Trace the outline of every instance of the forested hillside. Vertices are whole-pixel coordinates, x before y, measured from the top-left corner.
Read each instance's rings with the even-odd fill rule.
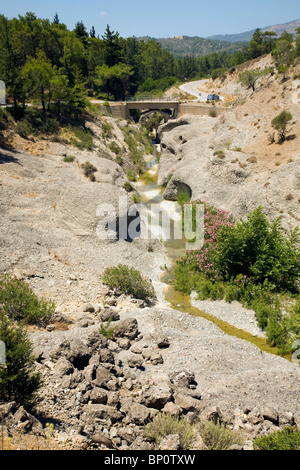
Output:
[[[53,21],[38,18],[35,14],[30,12],[23,16],[19,15],[18,18],[8,19],[4,16],[0,15],[0,78],[6,85],[8,98],[17,105],[36,100],[41,106],[44,114],[51,109],[59,120],[64,115],[77,115],[85,108],[88,96],[112,100],[123,99],[138,92],[161,93],[176,82],[200,77],[217,76],[229,69],[248,60],[272,51],[279,40],[282,53],[286,55],[291,45],[292,35],[286,34],[278,38],[272,33],[256,31],[250,44],[237,52],[214,52],[202,57],[188,56],[181,58],[175,57],[155,40],[141,41],[134,37],[122,38],[108,26],[100,37],[93,28],[89,32],[81,20],[71,32],[55,15]]]

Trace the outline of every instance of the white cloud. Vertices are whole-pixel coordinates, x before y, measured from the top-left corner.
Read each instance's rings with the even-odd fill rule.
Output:
[[[107,17],[108,16],[108,12],[106,11],[101,11],[100,14],[101,17]]]

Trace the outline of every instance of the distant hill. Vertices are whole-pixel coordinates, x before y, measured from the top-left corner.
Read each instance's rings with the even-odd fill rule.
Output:
[[[249,42],[252,38],[255,28],[253,30],[237,34],[232,34],[218,35],[210,36],[206,39],[210,40],[219,41],[223,41],[231,43],[244,42]],[[275,32],[279,37],[285,30],[289,33],[295,33],[296,29],[300,27],[300,19],[294,21],[282,24],[273,25],[262,28],[260,28],[262,32],[267,31],[271,31]]]
[[[146,36],[138,39],[144,41],[155,40],[165,49],[172,53],[177,57],[192,56],[200,57],[215,52],[234,52],[240,49],[245,45],[241,42],[235,42],[207,39],[196,36],[192,37],[186,36],[178,36],[170,38],[161,38],[157,39]]]

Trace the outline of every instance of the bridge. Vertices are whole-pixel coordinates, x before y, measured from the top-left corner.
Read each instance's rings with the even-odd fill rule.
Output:
[[[106,104],[102,101],[94,100],[91,104],[99,104],[102,110],[113,117],[126,120],[131,118],[131,111],[138,110],[146,112],[158,110],[164,111],[169,110],[172,117],[177,118],[184,114],[201,115],[209,115],[213,109],[217,115],[221,114],[224,110],[224,108],[214,107],[198,102],[181,102],[177,100],[164,97],[155,98],[155,97],[142,97],[138,98],[129,98],[123,102],[110,102]]]

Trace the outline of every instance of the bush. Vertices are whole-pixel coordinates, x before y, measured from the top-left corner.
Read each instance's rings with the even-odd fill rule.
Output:
[[[125,182],[125,185],[124,183],[123,187],[128,193],[133,191],[133,187],[132,186],[129,182]]]
[[[75,158],[74,156],[65,156],[63,160],[63,161],[67,163],[71,163],[74,162]]]
[[[26,139],[30,136],[28,135],[33,135],[35,132],[33,126],[27,121],[20,121],[17,123],[16,130],[17,134],[19,134],[22,138]]]
[[[280,140],[280,142],[284,142],[286,139],[287,126],[289,122],[293,119],[293,117],[291,113],[285,110],[284,109],[277,117],[273,119],[271,123],[273,128],[278,131]]]
[[[2,311],[15,321],[22,321],[27,324],[33,324],[44,325],[48,323],[55,310],[55,306],[54,302],[43,299],[39,299],[32,290],[29,285],[13,276],[2,274],[0,277],[0,306]]]
[[[253,282],[262,284],[266,281],[277,286],[277,288],[286,288],[293,289],[296,282],[300,274],[300,251],[297,247],[298,239],[298,229],[295,229],[289,236],[285,236],[278,219],[270,223],[260,207],[251,212],[246,221],[240,221],[234,226],[224,227],[218,236],[214,258],[215,266],[225,279],[236,278],[237,275],[242,274],[251,278]]]
[[[136,182],[137,178],[137,177],[134,171],[133,170],[129,170],[127,173],[127,177],[129,181],[134,182]]]
[[[203,421],[198,425],[199,433],[202,438],[204,443],[208,448],[210,450],[220,451],[229,450],[232,445],[243,445],[244,441],[243,437],[238,433],[229,429],[227,429],[225,425],[211,421]]]
[[[152,298],[155,298],[155,293],[152,285],[150,281],[146,279],[144,279],[139,271],[133,268],[121,264],[116,267],[107,268],[104,273],[102,277],[103,282],[107,285],[112,289],[116,288],[126,295],[131,295],[135,298],[145,300]]]
[[[267,436],[263,436],[255,439],[253,443],[255,450],[266,450],[270,451],[287,450],[300,450],[300,431],[293,431],[293,429],[289,427],[282,430],[277,431]]]
[[[91,180],[91,181],[95,181],[95,177],[94,173],[97,172],[97,168],[94,166],[89,162],[86,162],[80,166],[82,167],[85,176]]]
[[[145,433],[147,439],[154,442],[159,445],[163,439],[170,435],[178,434],[180,441],[180,449],[184,450],[188,450],[191,446],[193,442],[195,433],[192,426],[188,424],[185,420],[174,416],[163,413],[158,413],[154,418],[154,419],[145,426]]]
[[[94,146],[92,132],[88,129],[84,127],[72,127],[71,129],[75,137],[75,138],[72,139],[72,142],[78,149],[83,150],[92,150]]]
[[[115,329],[117,327],[110,327],[111,321],[112,323],[112,318],[108,318],[110,319],[104,324],[105,323],[101,323],[99,330],[99,334],[104,336],[109,340],[113,338]]]
[[[38,401],[37,392],[42,386],[42,380],[39,372],[35,372],[33,367],[35,359],[32,353],[33,348],[27,337],[25,329],[21,325],[17,325],[2,311],[0,311],[0,340],[4,342],[6,351],[6,360],[5,365],[0,365],[0,400],[5,402],[14,401],[18,404],[30,410]]]

